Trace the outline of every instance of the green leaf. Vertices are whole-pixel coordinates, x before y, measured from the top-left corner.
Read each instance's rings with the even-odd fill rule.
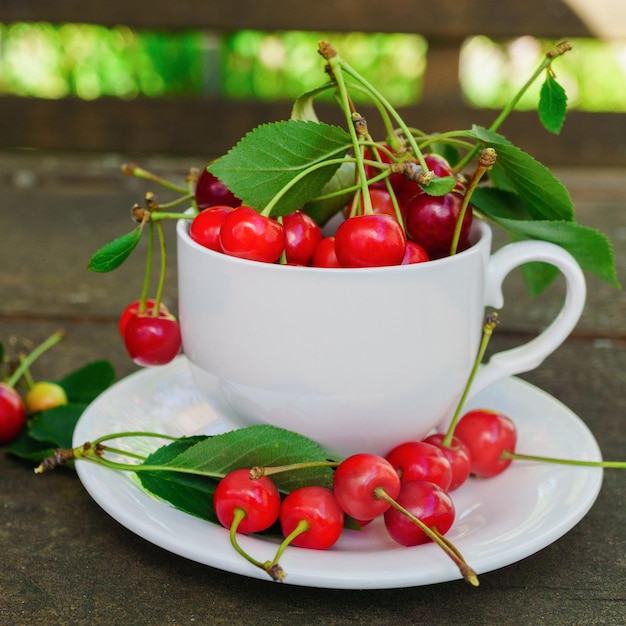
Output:
[[[185,512],[218,524],[212,505],[214,491],[217,483],[214,479],[202,476],[172,472],[156,471],[139,471],[137,475],[143,488],[149,492],[165,500],[177,508]],[[160,448],[153,453],[144,461],[144,465],[162,465],[169,464],[171,460],[198,442],[207,438],[206,436],[195,436],[180,439]]]
[[[106,244],[93,255],[88,265],[88,269],[95,272],[104,273],[114,270],[124,262],[135,248],[139,242],[141,237],[142,228],[139,226],[132,231]]]
[[[531,220],[531,218],[521,200],[515,192],[507,191],[503,189],[482,186],[476,188],[473,193],[471,199],[471,204],[477,209],[487,216],[493,219],[501,218]]]
[[[539,221],[535,220],[531,221],[519,220],[498,217],[494,220],[501,226],[515,236],[521,238],[542,240],[557,244],[572,254],[583,270],[591,272],[615,287],[620,288],[620,284],[617,277],[614,253],[610,240],[600,231],[572,222]]]
[[[468,134],[496,150],[497,158],[494,168],[498,168],[502,170],[531,215],[535,219],[541,220],[574,221],[573,203],[568,191],[549,169],[526,153],[514,146],[503,136],[478,126],[474,126]]]
[[[215,436],[202,436],[178,440],[159,449],[145,460],[144,465],[165,465],[172,467],[206,472],[213,476],[200,476],[193,474],[153,470],[137,472],[141,484],[150,493],[169,502],[177,508],[207,520],[218,523],[212,507],[213,492],[220,478],[230,471],[241,467],[272,466],[311,461],[325,461],[328,457],[315,443],[296,433],[270,426],[260,425],[249,427]],[[290,471],[273,475],[272,479],[280,490],[287,492],[307,484],[332,485],[333,472],[330,468],[324,467]]]
[[[44,459],[53,454],[56,447],[47,442],[41,442],[29,436],[27,428],[24,428],[15,440],[14,440],[4,448],[5,452],[20,458],[31,461],[40,462]]]
[[[55,447],[64,448],[72,448],[72,437],[76,423],[87,406],[87,403],[70,403],[49,409],[38,414],[34,417],[29,429],[30,436],[40,442],[51,444]]]
[[[329,219],[345,207],[351,200],[355,192],[351,191],[328,198],[320,200],[313,200],[307,203],[303,207],[303,211],[309,215],[321,226],[327,223]],[[325,184],[319,195],[321,196],[342,190],[355,184],[355,163],[347,162],[341,165],[334,174],[332,178]]]
[[[115,381],[115,372],[111,363],[105,360],[100,360],[88,364],[72,372],[56,382],[65,389],[69,402],[79,402],[88,403],[92,401]]]
[[[261,125],[251,131],[234,147],[226,154],[211,164],[207,169],[222,181],[243,203],[261,211],[297,176],[305,174],[312,166],[342,157],[350,146],[350,137],[344,130],[336,126],[308,121],[290,120]],[[272,215],[283,215],[298,209],[321,192],[324,186],[333,176],[340,164],[319,167],[307,173],[282,196],[272,211]]]
[[[420,185],[421,189],[430,196],[442,196],[453,190],[457,183],[456,179],[452,176],[446,176],[444,177],[436,177],[431,180],[430,184],[426,185]]]
[[[319,119],[314,109],[313,105],[315,97],[329,89],[334,88],[332,84],[329,83],[325,85],[307,92],[299,96],[295,101],[293,105],[290,118],[291,120],[319,122]]]
[[[541,88],[538,109],[539,118],[543,126],[550,132],[555,134],[559,134],[565,119],[567,107],[567,96],[565,90],[555,79],[549,69],[546,71],[546,78]]]

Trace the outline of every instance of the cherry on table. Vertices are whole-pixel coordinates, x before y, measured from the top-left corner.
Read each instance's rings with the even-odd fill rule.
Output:
[[[512,459],[508,458],[502,459],[501,455],[504,450],[514,453],[517,440],[517,432],[514,422],[507,416],[494,410],[484,409],[475,409],[467,413],[461,418],[456,426],[454,433],[468,448],[471,461],[471,473],[478,477],[492,477],[504,471],[511,463]]]
[[[25,408],[21,397],[17,391],[10,385],[4,382],[0,382],[0,445],[8,444],[18,436],[25,424]]]
[[[214,493],[213,502],[214,510],[219,522],[226,528],[231,528],[238,509],[245,513],[236,528],[237,532],[244,534],[260,532],[267,529],[275,523],[278,518],[280,510],[280,495],[274,483],[269,477],[251,478],[249,469],[243,468],[231,471],[219,481]]]
[[[37,413],[59,406],[66,405],[68,401],[67,395],[64,388],[58,384],[50,381],[38,381],[29,388],[24,397],[24,403],[27,413],[31,415]]]
[[[285,537],[289,537],[295,531],[299,533],[290,539],[290,544],[299,547],[321,550],[327,549],[336,543],[342,532],[344,524],[344,513],[331,490],[321,486],[310,485],[296,489],[286,496],[281,505],[279,517],[282,532]]]
[[[450,492],[456,490],[466,481],[470,474],[471,462],[469,451],[466,445],[457,437],[453,436],[449,446],[442,445],[446,435],[439,433],[435,433],[425,438],[424,441],[439,448],[447,458],[451,466],[452,474],[452,479],[447,491]]]
[[[428,442],[420,441],[409,441],[399,444],[384,456],[392,465],[400,477],[401,483],[417,480],[427,480],[440,486],[444,491],[448,491],[452,480],[452,470],[450,462],[442,450]]]
[[[175,317],[169,313],[156,316],[149,314],[135,314],[129,319],[125,329],[124,341],[127,352],[136,364],[143,366],[163,365],[169,363],[179,353],[182,343],[180,327]]]
[[[455,518],[455,510],[453,502],[449,495],[437,485],[425,480],[416,480],[403,483],[395,501],[429,528],[434,529],[443,536],[451,527]],[[405,546],[414,546],[431,541],[430,537],[413,521],[404,513],[394,508],[389,508],[384,514],[384,522],[389,535],[398,543]]]
[[[389,502],[376,496],[377,490],[383,490],[389,498],[395,498],[400,490],[400,478],[391,463],[381,456],[368,453],[357,453],[347,458],[340,463],[335,470],[333,486],[335,497],[339,505],[345,513],[356,519],[370,520],[382,514],[390,506]]]
[[[224,252],[231,256],[262,262],[273,263],[277,261],[284,250],[286,241],[284,229],[280,223],[268,217],[262,215],[249,206],[241,205],[225,216],[220,231],[220,244]]]

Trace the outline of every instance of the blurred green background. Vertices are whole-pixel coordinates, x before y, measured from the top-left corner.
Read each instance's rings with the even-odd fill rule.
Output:
[[[196,30],[177,33],[135,32],[125,27],[107,28],[93,25],[73,24],[17,23],[0,26],[0,93],[46,98],[78,97],[87,99],[109,96],[124,98],[146,97],[187,97],[216,94],[230,98],[253,99],[292,99],[324,82],[323,64],[316,52],[318,40],[330,39],[344,58],[376,85],[395,106],[417,103],[420,99],[427,56],[427,43],[420,35],[347,34],[343,35],[302,32],[265,33],[244,30],[224,37]],[[483,37],[473,37],[463,44],[458,77],[466,100],[475,107],[500,108],[513,96],[532,72],[547,49],[555,43],[524,37],[505,42],[495,42]],[[567,90],[570,108],[591,111],[626,111],[626,42],[572,39],[573,50],[558,61],[557,78]],[[535,108],[537,92],[530,89],[518,108]]]

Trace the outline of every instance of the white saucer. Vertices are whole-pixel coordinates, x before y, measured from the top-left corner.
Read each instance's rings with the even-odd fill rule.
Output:
[[[496,478],[481,480],[472,479],[452,494],[458,516],[448,535],[478,574],[506,566],[537,552],[568,532],[588,511],[598,495],[602,481],[602,469],[518,461]],[[342,589],[375,589],[409,587],[460,579],[458,569],[434,543],[410,548],[401,547],[388,538],[379,519],[360,532],[346,531],[334,549],[323,551],[287,548],[280,562],[287,575],[285,584]],[[197,433],[215,434],[234,428],[226,415],[216,413],[203,399],[192,380],[185,357],[181,356],[168,366],[138,371],[107,390],[85,411],[75,429],[74,447],[102,435],[124,431],[152,431],[176,436]],[[125,527],[158,546],[189,559],[219,569],[269,581],[269,577],[234,552],[225,529],[182,512],[142,491],[133,473],[112,470],[87,462],[76,462],[77,472],[87,491],[102,508]],[[479,394],[467,407],[485,407],[503,411],[516,422],[519,433],[518,451],[531,454],[600,461],[601,455],[592,433],[572,411],[546,393],[520,379],[512,378],[500,382]],[[277,545],[266,539],[242,536],[241,545],[258,560],[272,559]],[[124,439],[119,447],[147,453],[165,443],[158,439]]]

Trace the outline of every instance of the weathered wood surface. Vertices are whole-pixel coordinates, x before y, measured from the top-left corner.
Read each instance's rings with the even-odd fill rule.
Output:
[[[611,625],[623,623],[626,607],[624,575],[626,493],[623,472],[606,470],[601,494],[588,515],[574,529],[544,550],[515,564],[481,576],[481,587],[474,589],[462,582],[390,591],[339,591],[299,588],[243,578],[185,560],[144,541],[113,520],[92,501],[73,472],[65,471],[35,477],[31,465],[0,454],[0,524],[4,557],[0,561],[0,622],[38,626],[54,624],[167,624],[172,623],[385,625],[390,624],[547,625]],[[60,327],[67,332],[62,344],[42,357],[34,369],[35,376],[58,377],[93,359],[109,358],[121,378],[134,370],[117,335],[117,315],[122,307],[139,293],[144,259],[140,251],[125,266],[108,275],[90,274],[85,266],[94,249],[133,226],[126,211],[150,186],[118,175],[119,155],[1,154],[0,158],[0,337],[21,336],[38,342]],[[570,339],[527,379],[565,403],[588,423],[606,458],[626,459],[625,415],[626,356],[625,295],[590,278],[589,300],[582,320]],[[626,199],[621,171],[562,170],[562,177],[573,193],[581,221],[607,231],[616,245],[620,277],[626,277],[626,225],[623,209]],[[501,325],[493,336],[494,349],[513,346],[539,330],[554,313],[560,298],[557,290],[529,309],[520,283],[512,277]],[[198,162],[194,156],[177,159],[153,158],[144,164],[162,173],[180,173]],[[173,264],[167,283],[168,302],[175,307],[176,282]]]

